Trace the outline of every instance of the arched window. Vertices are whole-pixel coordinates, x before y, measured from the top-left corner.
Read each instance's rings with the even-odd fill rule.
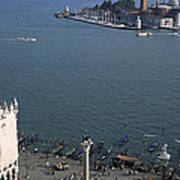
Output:
[[[0,179],[1,180],[5,180],[4,176],[2,175]]]
[[[12,170],[12,180],[15,180],[16,176],[16,171],[14,167]]]
[[[6,177],[8,177],[5,179],[10,180],[10,174],[8,170]]]

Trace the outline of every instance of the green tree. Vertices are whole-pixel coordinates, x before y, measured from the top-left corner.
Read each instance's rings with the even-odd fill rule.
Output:
[[[107,10],[111,10],[112,8],[112,1],[111,0],[107,1],[105,0],[100,7],[100,9]]]
[[[100,5],[100,9],[105,10],[110,10],[116,13],[118,13],[122,11],[123,10],[129,11],[135,9],[136,9],[134,0],[119,0],[113,4],[111,0],[106,1],[107,0],[104,0],[104,2]]]

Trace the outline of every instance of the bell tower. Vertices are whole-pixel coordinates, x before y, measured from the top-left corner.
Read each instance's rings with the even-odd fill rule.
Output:
[[[142,11],[146,11],[148,8],[148,0],[141,0],[141,4],[140,9]]]

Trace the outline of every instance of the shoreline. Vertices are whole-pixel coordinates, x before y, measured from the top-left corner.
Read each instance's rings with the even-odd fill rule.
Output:
[[[180,30],[180,27],[156,27],[144,26],[140,28],[139,28],[135,26],[129,26],[122,23],[121,24],[117,24],[106,21],[102,21],[94,19],[89,18],[85,18],[82,16],[74,16],[70,15],[68,16],[64,16],[64,15],[60,13],[58,17],[55,12],[55,17],[59,19],[63,18],[67,19],[81,22],[89,24],[92,24],[105,27],[116,29],[129,30],[133,30],[138,31],[150,29],[148,30],[163,30],[178,31]]]
[[[138,28],[137,27],[125,26],[125,25],[123,26],[122,24],[118,25],[119,24],[113,24],[109,22],[103,21],[99,21],[99,22],[95,20],[91,19],[83,18],[84,17],[72,16],[68,16],[70,17],[66,17],[64,18],[69,19],[71,20],[83,22],[88,24],[92,24],[100,26],[112,28],[117,29],[132,30],[137,30],[135,31],[139,30],[143,30]]]
[[[50,142],[43,138],[38,137],[38,135],[29,135],[27,136],[23,133],[19,138],[19,151],[20,179],[27,179],[27,177],[31,177],[30,179],[34,180],[47,179],[56,179],[68,177],[75,173],[77,178],[78,179],[82,179],[83,169],[83,156],[79,156],[82,149],[77,144],[72,145],[72,144],[64,140],[52,141],[53,144],[49,144]],[[146,156],[144,158],[140,156],[135,158],[131,151],[129,155],[127,144],[128,144],[128,136],[126,136],[119,142],[120,145],[115,144],[111,146],[101,141],[100,144],[95,144],[92,148],[92,152],[90,158],[90,176],[92,180],[97,178],[100,180],[113,180],[116,176],[117,178],[122,177],[128,180],[136,180],[151,177],[152,179],[159,180],[161,179],[161,166],[158,161],[153,158],[154,157]],[[179,177],[175,180],[180,180],[180,171],[179,167],[169,165],[166,170],[168,178],[171,173],[176,177]],[[57,171],[54,168],[56,164],[61,162],[65,162],[68,163],[69,169],[65,171]],[[124,160],[119,160],[114,163],[114,159],[118,160],[117,159],[117,155],[121,155],[138,160],[132,163]],[[158,146],[154,149],[157,151]],[[105,154],[105,158],[103,157]],[[52,175],[52,171],[54,172]]]
[[[81,161],[73,160],[69,158],[61,157],[57,157],[43,153],[38,152],[36,153],[28,151],[30,150],[26,150],[20,152],[19,164],[20,180],[26,179],[37,180],[55,180],[64,178],[69,179],[74,174],[76,178],[75,179],[79,180],[83,179],[83,162]],[[145,173],[137,172],[136,173],[138,174],[132,175],[128,174],[128,171],[133,171],[127,167],[123,169],[117,168],[113,169],[109,169],[105,172],[99,170],[97,171],[90,169],[90,179],[108,180],[112,180],[116,178],[121,178],[127,180],[142,180],[147,179],[150,177],[152,179],[159,180],[161,179],[160,174]],[[69,169],[67,170],[62,171],[54,170],[53,167],[56,163],[63,162],[61,161],[69,163]]]

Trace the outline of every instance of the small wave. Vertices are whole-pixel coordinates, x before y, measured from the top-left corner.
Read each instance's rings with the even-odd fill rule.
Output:
[[[176,35],[174,36],[180,35],[176,32],[172,33],[168,33],[168,35]]]
[[[161,33],[155,33],[155,35],[162,36],[168,36],[166,35],[171,36],[175,36],[180,37],[180,34],[177,32],[169,32],[165,33],[159,32]]]
[[[175,36],[180,37],[180,34],[177,32],[173,32],[175,33],[168,33],[168,35],[173,36]]]
[[[153,134],[145,134],[144,137],[151,138],[157,137],[157,135]]]

